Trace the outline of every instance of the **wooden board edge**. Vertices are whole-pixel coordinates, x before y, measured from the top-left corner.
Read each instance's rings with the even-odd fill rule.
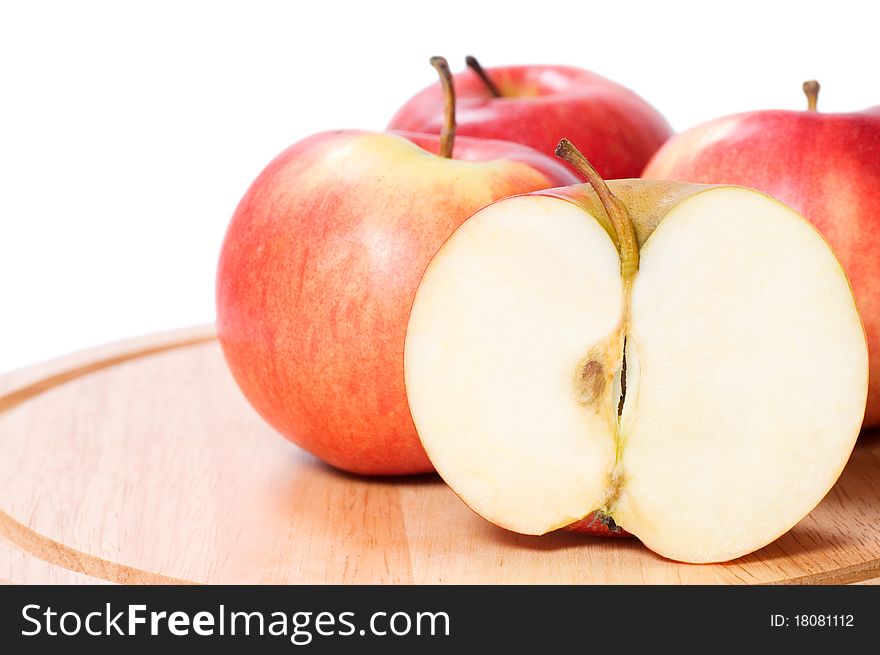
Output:
[[[780,585],[845,585],[864,582],[880,578],[880,558],[835,570],[778,581],[773,584]]]
[[[121,340],[77,351],[7,372],[0,375],[0,413],[21,402],[19,398],[30,388],[35,396],[51,388],[98,370],[143,357],[216,339],[215,327],[211,324],[174,329],[164,332]]]
[[[45,392],[95,372],[134,360],[169,351],[202,345],[217,339],[212,325],[180,329],[154,335],[122,341],[68,355],[4,375],[0,380],[13,380],[19,384],[0,397],[0,413],[5,412]],[[0,535],[18,549],[47,563],[81,574],[120,584],[195,584],[191,582],[116,563],[69,547],[31,529],[0,509]]]
[[[0,377],[0,391],[5,387],[12,389],[0,396],[0,413],[5,412],[45,392],[95,372],[135,360],[170,351],[197,346],[217,340],[214,325],[201,325],[125,340],[81,351],[8,373]],[[154,573],[101,558],[67,546],[33,530],[0,509],[0,536],[16,548],[51,565],[58,566],[73,572],[118,584],[200,584],[195,582]],[[843,585],[880,579],[880,558],[835,570],[775,581],[768,584],[781,585]]]

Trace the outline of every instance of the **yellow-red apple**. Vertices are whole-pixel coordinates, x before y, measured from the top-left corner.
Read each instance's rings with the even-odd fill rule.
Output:
[[[470,139],[451,140],[451,129],[443,136],[340,131],[318,134],[293,145],[270,163],[248,190],[234,214],[222,247],[217,276],[217,331],[224,355],[240,388],[257,411],[281,433],[332,466],[362,474],[408,474],[433,470],[413,428],[403,382],[403,346],[408,315],[417,284],[432,255],[452,232],[476,210],[502,197],[576,181],[574,176],[549,157],[516,144]]]

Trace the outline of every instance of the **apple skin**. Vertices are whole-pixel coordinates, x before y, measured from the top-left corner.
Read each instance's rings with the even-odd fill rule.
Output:
[[[492,98],[481,81],[470,69],[455,75],[457,134],[518,142],[550,155],[562,137],[567,137],[583,150],[600,174],[607,179],[638,177],[648,160],[672,133],[668,123],[658,111],[629,89],[593,73],[575,67],[534,65],[488,68],[487,73],[504,94],[501,98]],[[437,83],[419,92],[404,105],[391,120],[389,129],[439,133],[444,123],[442,88]]]
[[[276,430],[327,463],[350,472],[377,475],[414,474],[433,470],[415,431],[406,400],[403,372],[403,349],[408,316],[418,283],[432,256],[453,231],[476,210],[501,197],[576,181],[574,175],[553,159],[519,145],[457,139],[454,152],[470,161],[447,159],[431,154],[398,134],[338,131],[313,135],[284,150],[255,180],[237,207],[225,237],[218,266],[216,293],[218,338],[233,376],[250,403]],[[439,138],[409,136],[435,150]]]
[[[654,157],[643,172],[644,177],[702,183],[736,184],[760,190],[784,202],[810,220],[828,241],[841,261],[849,278],[864,325],[871,358],[868,403],[864,421],[864,427],[880,425],[880,246],[880,118],[880,106],[856,113],[830,113],[772,110],[739,114],[714,120],[674,136]]]
[[[465,137],[457,136],[454,141],[453,152],[453,159],[476,162],[504,159],[525,164],[541,173],[550,180],[570,180],[569,185],[579,182],[575,173],[559,159],[538,152],[530,147],[508,141],[484,138]],[[429,152],[436,155],[440,153],[440,135],[393,129],[392,133],[403,137]]]
[[[561,530],[595,536],[608,537],[632,537],[632,535],[618,526],[614,530],[603,520],[598,513],[595,512],[582,519],[563,528]]]

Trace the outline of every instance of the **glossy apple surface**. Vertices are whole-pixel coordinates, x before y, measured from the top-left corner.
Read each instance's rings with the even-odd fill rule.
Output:
[[[612,81],[582,69],[565,66],[511,66],[485,69],[502,93],[502,97],[492,97],[485,85],[472,70],[454,75],[457,98],[457,134],[518,142],[550,155],[563,135],[578,144],[603,176],[610,179],[638,177],[648,160],[671,134],[671,127],[658,111],[632,91]],[[444,123],[442,89],[438,83],[420,92],[405,104],[391,120],[388,128],[422,132],[439,133]]]
[[[518,145],[457,139],[454,152],[463,159],[438,157],[398,134],[339,131],[314,135],[290,147],[269,164],[250,187],[235,212],[225,238],[218,267],[216,292],[218,336],[231,371],[251,405],[277,430],[330,465],[361,474],[407,474],[433,470],[413,428],[403,383],[403,348],[406,325],[415,290],[428,261],[457,226],[478,209],[502,197],[574,181],[575,177],[555,160]],[[436,137],[409,137],[436,150]]]

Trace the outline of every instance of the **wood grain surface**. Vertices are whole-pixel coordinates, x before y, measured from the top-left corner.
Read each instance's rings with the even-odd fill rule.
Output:
[[[784,537],[758,552],[725,565],[683,565],[656,556],[634,539],[605,540],[560,532],[536,538],[502,531],[476,516],[435,476],[395,479],[363,479],[330,469],[273,432],[249,407],[228,373],[211,328],[195,328],[101,347],[0,377],[0,582],[7,583],[268,583],[849,583],[880,578],[880,433],[863,434],[842,479],[814,512]]]

